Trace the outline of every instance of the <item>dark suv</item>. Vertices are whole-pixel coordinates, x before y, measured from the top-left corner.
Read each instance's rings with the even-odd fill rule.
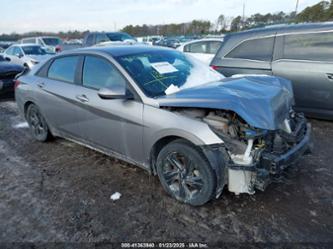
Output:
[[[263,74],[279,76],[286,78],[292,81],[296,102],[296,110],[305,112],[307,115],[320,118],[333,119],[333,23],[319,23],[317,24],[283,25],[257,29],[236,33],[229,34],[224,38],[224,42],[215,57],[211,63],[212,68],[220,72],[226,76],[231,76],[237,74]]]
[[[131,43],[135,43],[136,39],[130,35],[124,32],[90,32],[85,35],[83,42],[83,47],[87,47],[96,45],[97,44],[108,43],[108,44],[124,42]]]

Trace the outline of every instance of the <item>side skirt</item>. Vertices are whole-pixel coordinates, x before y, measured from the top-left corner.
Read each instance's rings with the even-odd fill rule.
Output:
[[[149,174],[153,174],[152,173],[150,165],[143,164],[135,161],[119,153],[99,147],[95,145],[73,136],[66,133],[66,134],[62,132],[56,131],[53,130],[52,133],[55,137],[59,137],[72,142],[88,148],[98,152],[106,155],[123,161],[141,168],[149,172]]]

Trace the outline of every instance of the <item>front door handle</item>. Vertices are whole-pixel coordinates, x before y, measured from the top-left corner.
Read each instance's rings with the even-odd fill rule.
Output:
[[[327,73],[327,77],[328,79],[333,81],[333,73]]]
[[[86,95],[82,94],[83,95],[77,95],[76,98],[77,99],[82,102],[88,102],[89,100]]]
[[[37,83],[37,86],[40,88],[44,88],[45,87],[45,83],[43,82],[39,83]]]

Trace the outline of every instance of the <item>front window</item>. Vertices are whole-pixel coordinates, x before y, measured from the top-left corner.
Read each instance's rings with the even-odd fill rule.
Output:
[[[44,55],[47,53],[39,46],[23,46],[22,48],[25,54],[28,55]]]
[[[9,48],[4,52],[9,55],[14,55],[14,47],[11,47]]]
[[[126,81],[114,66],[109,62],[105,59],[99,57],[91,56],[86,56],[85,58],[82,77],[82,82],[84,86],[98,90],[102,88],[107,88],[118,85],[125,88],[126,84]]]
[[[106,34],[107,36],[110,40],[111,41],[119,41],[132,40],[136,40],[133,37],[128,34],[124,33],[108,33]]]
[[[48,46],[56,46],[61,44],[61,40],[58,38],[43,38],[44,43]]]
[[[207,83],[222,80],[223,76],[207,66],[191,57],[176,51],[158,50],[156,51],[152,51],[136,54],[121,56],[116,57],[116,60],[120,63],[136,82],[146,95],[153,98],[165,95],[171,93],[170,89],[180,89],[198,86]]]

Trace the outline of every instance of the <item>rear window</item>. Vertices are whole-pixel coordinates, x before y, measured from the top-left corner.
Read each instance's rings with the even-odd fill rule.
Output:
[[[130,40],[134,40],[134,38],[128,34],[124,33],[108,33],[106,34],[110,41],[121,41]]]
[[[23,38],[22,43],[28,44],[29,43],[35,43],[35,38],[27,38],[29,39],[24,39]]]
[[[208,53],[211,54],[216,54],[222,43],[223,42],[216,41],[212,41],[210,42],[209,43],[209,49]]]
[[[25,54],[30,55],[44,55],[47,53],[39,46],[23,46],[22,48]]]
[[[58,80],[70,83],[74,83],[76,67],[78,62],[79,57],[77,56],[67,56],[69,57],[65,57],[59,58],[54,60],[50,67],[48,71],[48,78],[56,80]]]
[[[270,38],[266,38],[254,39],[245,41],[239,45],[230,52],[224,57],[228,58],[235,58],[246,59],[264,61],[271,61],[272,59],[274,43],[274,37],[268,37]]]
[[[196,42],[185,46],[184,48],[184,52],[197,53],[207,53],[208,51],[208,42]]]
[[[333,32],[323,33],[304,34],[294,35],[288,35],[283,37],[283,44],[284,44],[282,53],[281,58],[285,59],[304,60],[327,61],[333,61]]]
[[[86,41],[86,45],[89,46],[93,45],[93,39],[94,37],[93,36],[95,35],[91,34],[89,35],[88,36]]]
[[[58,38],[42,38],[44,42],[47,46],[56,46],[61,44],[61,40]]]

